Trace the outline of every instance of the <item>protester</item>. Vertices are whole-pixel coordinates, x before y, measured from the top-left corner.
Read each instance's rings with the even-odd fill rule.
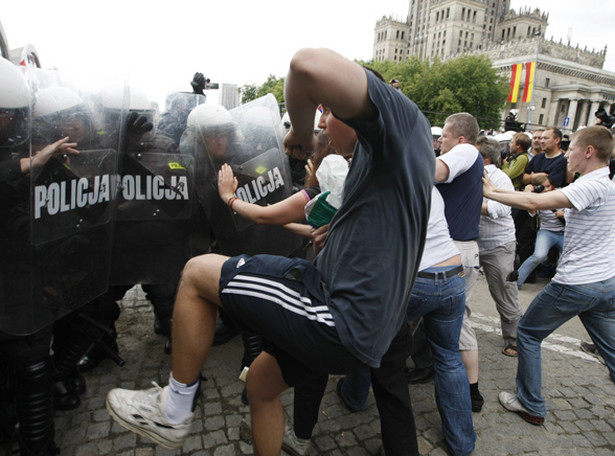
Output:
[[[548,192],[516,192],[495,187],[487,177],[483,179],[485,197],[526,210],[544,210],[566,208],[566,222],[564,247],[556,273],[551,282],[535,297],[518,325],[518,366],[516,379],[517,393],[501,392],[498,400],[507,410],[515,412],[531,424],[539,425],[545,422],[546,404],[541,392],[542,383],[541,342],[564,323],[574,317],[579,317],[606,363],[612,380],[615,382],[615,322],[612,316],[612,303],[615,298],[615,264],[612,260],[615,254],[615,232],[612,228],[615,220],[615,186],[608,176],[608,162],[613,149],[613,139],[610,131],[599,125],[580,130],[573,135],[566,156],[569,171],[580,173],[581,177],[567,187]]]
[[[480,236],[478,240],[480,265],[483,269],[490,293],[494,301],[499,314],[504,342],[503,354],[507,356],[517,356],[517,326],[522,314],[518,297],[518,292],[515,282],[508,281],[507,277],[514,269],[516,249],[515,230],[510,207],[494,201],[484,198],[482,205],[479,229]],[[494,183],[503,188],[513,190],[511,179],[497,167],[500,160],[500,146],[498,142],[483,136],[478,139],[477,145],[484,160],[485,172]]]
[[[416,105],[360,66],[327,49],[306,49],[294,54],[286,80],[285,98],[292,125],[285,141],[287,152],[298,158],[307,158],[315,148],[313,122],[315,110],[319,103],[332,108],[331,127],[326,131],[338,151],[354,148],[353,161],[344,189],[344,199],[329,227],[326,242],[314,265],[304,260],[269,256],[239,257],[232,258],[216,255],[205,255],[191,259],[185,267],[176,300],[173,321],[173,343],[172,372],[168,387],[142,391],[115,389],[109,392],[106,403],[110,413],[120,424],[169,448],[180,448],[188,434],[194,417],[192,409],[199,383],[200,370],[210,351],[218,306],[222,306],[240,323],[261,334],[266,340],[264,351],[252,364],[247,378],[255,452],[262,455],[280,453],[284,431],[284,417],[280,396],[283,391],[324,373],[347,373],[367,366],[376,367],[404,322],[407,302],[423,247],[434,172],[434,162],[429,124]],[[279,307],[279,298],[270,299],[268,292],[280,293],[290,306]]]
[[[555,246],[561,254],[563,248],[565,223],[564,209],[552,210],[548,210],[530,211],[530,215],[536,220],[535,224],[539,227],[536,231],[536,238],[534,251],[531,256],[526,259],[520,267],[518,271],[517,286],[521,288],[528,276],[533,272],[535,268],[541,264],[547,259],[550,249]],[[547,176],[537,179],[538,185],[527,185],[525,191],[532,192],[549,192],[557,189],[551,183]]]
[[[470,323],[472,290],[478,276],[479,260],[479,251],[477,241],[479,237],[479,222],[482,204],[481,178],[484,170],[483,159],[475,145],[479,132],[478,122],[470,113],[456,113],[446,119],[440,140],[441,154],[436,161],[435,182],[445,201],[445,212],[451,236],[461,253],[464,267],[466,286],[466,310],[460,338],[460,348],[469,379],[472,396],[472,411],[479,412],[482,408],[484,400],[478,388],[479,370],[478,344],[475,332]]]

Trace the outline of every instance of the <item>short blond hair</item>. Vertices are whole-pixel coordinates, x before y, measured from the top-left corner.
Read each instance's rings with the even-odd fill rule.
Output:
[[[463,136],[469,143],[475,145],[480,131],[478,123],[474,116],[466,112],[454,113],[446,119],[444,125],[449,125],[450,129],[455,137]]]
[[[581,129],[572,135],[571,140],[575,140],[579,144],[584,147],[591,145],[595,148],[597,158],[602,162],[608,164],[614,149],[613,136],[610,130],[603,126],[592,126]]]

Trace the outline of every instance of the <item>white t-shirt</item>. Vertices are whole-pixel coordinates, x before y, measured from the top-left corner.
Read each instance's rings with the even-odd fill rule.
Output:
[[[424,251],[419,266],[420,271],[440,263],[460,253],[452,239],[449,233],[448,225],[445,216],[444,207],[444,201],[438,190],[434,187],[432,191],[431,206],[427,229]]]
[[[553,281],[561,284],[574,285],[597,282],[615,277],[615,184],[609,178],[609,167],[605,166],[579,178],[573,183],[561,189],[574,207],[565,211],[566,224],[564,238],[564,246]]]
[[[455,145],[448,153],[439,156],[437,159],[442,161],[449,167],[449,175],[446,181],[441,181],[445,183],[450,183],[459,175],[470,169],[475,162],[479,154],[478,149],[473,145],[465,143]]]

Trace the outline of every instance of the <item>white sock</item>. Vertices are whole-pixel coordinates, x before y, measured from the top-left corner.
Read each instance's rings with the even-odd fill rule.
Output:
[[[172,424],[176,424],[183,421],[192,414],[192,407],[200,379],[189,385],[178,382],[174,379],[171,372],[169,379],[169,392],[164,413],[165,413],[165,418]]]

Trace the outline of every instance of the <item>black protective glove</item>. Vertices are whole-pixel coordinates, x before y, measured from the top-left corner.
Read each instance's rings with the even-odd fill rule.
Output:
[[[138,143],[142,136],[152,130],[154,126],[146,117],[135,112],[131,112],[127,117],[126,122],[126,134],[124,148],[127,152],[135,150]]]
[[[206,86],[206,84],[209,80],[206,79],[202,73],[198,72],[196,72],[193,77],[192,81],[190,83],[193,89],[193,93],[197,94],[201,94],[204,95],[204,90]]]

